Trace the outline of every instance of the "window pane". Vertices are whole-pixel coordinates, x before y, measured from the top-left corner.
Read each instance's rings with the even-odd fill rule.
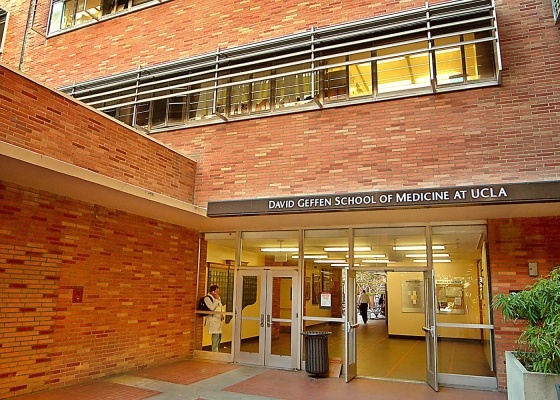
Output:
[[[347,69],[345,65],[326,69],[325,76],[325,98],[328,100],[335,100],[346,99],[347,87]],[[336,57],[338,58],[329,59],[327,63],[330,64],[345,63],[345,57]]]
[[[461,51],[461,46],[454,46],[435,51],[436,65],[436,76],[438,84],[442,84],[459,83],[464,81],[463,61]],[[448,46],[451,44],[459,43],[461,39],[459,35],[445,38],[434,40],[435,47]]]
[[[287,107],[300,104],[300,102],[306,102],[312,99],[311,84],[311,72],[300,72],[295,74],[280,77],[276,79],[275,103],[277,108],[282,107]],[[309,63],[299,65],[276,69],[276,74],[281,74],[303,70],[309,68]]]
[[[5,35],[6,26],[7,18],[7,12],[1,9],[0,10],[0,52],[2,52],[3,46],[3,39]]]
[[[211,82],[203,82],[195,84],[190,87],[191,90],[197,90],[196,92],[189,95],[189,120],[199,120],[213,116],[213,88],[214,84]],[[207,79],[209,76],[199,76],[195,79],[200,80]]]
[[[231,87],[230,115],[248,114],[249,110],[248,106],[250,99],[250,83],[241,83]],[[242,75],[244,76],[235,77],[232,81],[241,81],[250,79],[248,75]]]
[[[370,95],[373,93],[372,78],[372,71],[371,62],[366,62],[362,63],[349,65],[350,97],[356,97]],[[370,57],[370,53],[364,52],[365,53],[355,54],[350,56],[351,61],[364,59]]]
[[[394,58],[381,59],[377,63],[377,69],[378,89],[379,93],[384,93],[430,86],[429,60],[428,53],[415,52],[415,51],[429,48],[427,41],[425,42],[413,43],[409,44],[379,49],[377,53],[378,56],[385,56],[395,54]]]
[[[270,110],[270,79],[264,79],[252,83],[252,111],[261,111]],[[260,77],[264,77],[270,74],[267,71],[262,73],[254,74],[254,78]]]

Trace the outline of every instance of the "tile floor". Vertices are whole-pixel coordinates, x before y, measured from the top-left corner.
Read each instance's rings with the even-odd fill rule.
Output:
[[[305,371],[289,371],[236,365],[198,360],[184,360],[165,366],[152,368],[97,380],[92,382],[54,390],[16,397],[17,400],[67,400],[71,399],[90,400],[138,400],[142,399],[159,400],[184,399],[203,400],[270,400],[274,399],[297,400],[308,399],[337,400],[351,398],[385,400],[455,400],[475,398],[479,400],[507,400],[506,393],[449,388],[441,388],[440,392],[435,392],[425,384],[400,382],[357,378],[348,383],[341,378],[318,378],[309,376]]]

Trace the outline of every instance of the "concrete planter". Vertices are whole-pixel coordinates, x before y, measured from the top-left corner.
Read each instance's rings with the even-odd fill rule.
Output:
[[[512,352],[505,352],[506,358],[507,385],[508,393],[508,400],[554,400],[558,399],[555,385],[560,382],[560,375],[529,372],[519,361]]]

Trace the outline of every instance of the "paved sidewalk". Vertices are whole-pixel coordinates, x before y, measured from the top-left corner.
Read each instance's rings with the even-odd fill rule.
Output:
[[[271,400],[275,399],[294,400],[310,399],[335,400],[354,398],[374,398],[378,400],[454,400],[475,398],[479,400],[507,400],[506,393],[449,388],[441,388],[440,392],[434,392],[427,384],[387,381],[358,378],[346,384],[342,378],[317,378],[309,376],[305,371],[288,371],[228,364],[197,360],[185,360],[165,366],[150,368],[97,380],[92,382],[59,389],[16,397],[17,400],[139,400],[143,399],[158,400],[186,399],[197,400]]]

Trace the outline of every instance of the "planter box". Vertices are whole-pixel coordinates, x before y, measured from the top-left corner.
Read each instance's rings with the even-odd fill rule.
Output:
[[[519,361],[512,352],[505,352],[506,358],[507,386],[508,400],[558,400],[556,388],[556,384],[560,383],[560,375],[531,372],[527,371],[523,365]]]

